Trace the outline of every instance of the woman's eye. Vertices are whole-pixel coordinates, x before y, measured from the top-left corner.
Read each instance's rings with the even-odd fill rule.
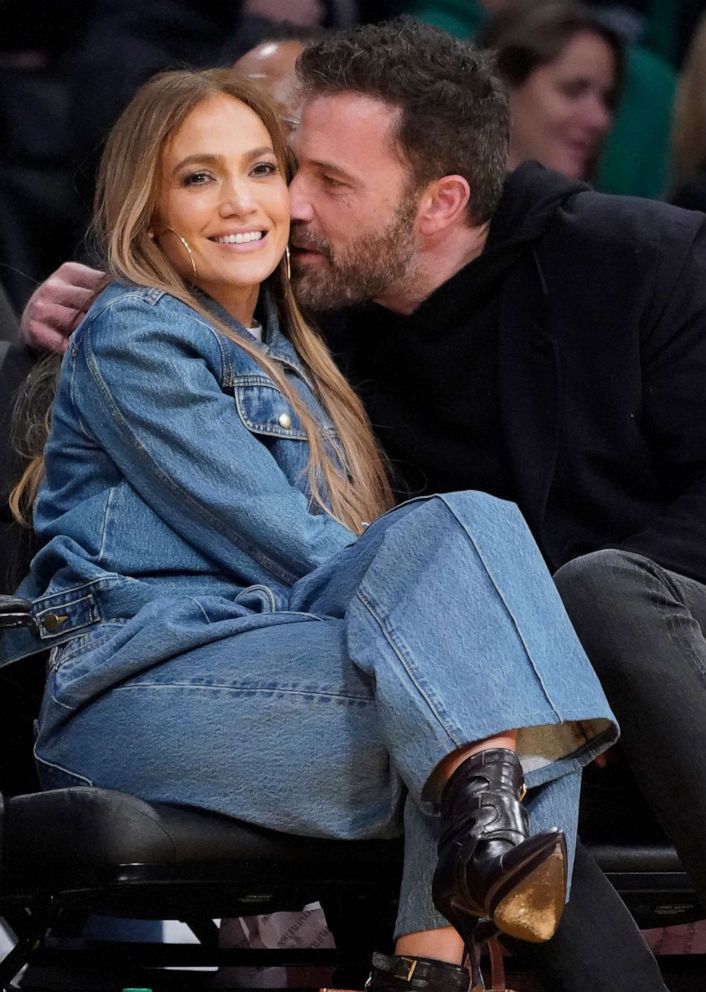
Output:
[[[273,162],[260,162],[255,165],[252,170],[252,174],[257,177],[269,176],[277,174],[279,171],[277,164]]]
[[[212,177],[207,171],[198,171],[196,172],[190,173],[184,177],[182,181],[184,186],[195,186],[204,185],[208,183]]]
[[[563,84],[562,91],[567,98],[572,99],[577,99],[581,97],[588,87],[586,83],[582,80],[573,80]]]

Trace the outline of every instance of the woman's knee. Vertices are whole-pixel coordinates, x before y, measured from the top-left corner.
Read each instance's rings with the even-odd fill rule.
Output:
[[[513,535],[519,531],[531,541],[525,522],[516,505],[478,491],[460,491],[446,494],[436,494],[403,504],[372,524],[366,537],[388,548],[412,540],[417,548],[422,542],[435,546],[448,538],[454,543],[462,534],[484,545],[491,544],[500,547],[512,543]]]
[[[485,546],[493,546],[500,550],[520,547],[524,550],[530,548],[539,555],[534,539],[522,514],[515,503],[495,497],[480,491],[468,490],[431,496],[420,505],[420,513],[437,526],[459,530]]]

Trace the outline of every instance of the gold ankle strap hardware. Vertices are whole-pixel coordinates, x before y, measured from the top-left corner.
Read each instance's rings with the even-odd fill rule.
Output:
[[[417,958],[400,955],[393,955],[393,957],[387,960],[393,964],[388,973],[402,981],[411,982],[417,968],[419,962]]]
[[[384,989],[395,988],[394,983],[388,983],[384,977],[386,975],[409,986],[410,990],[415,989],[427,992],[431,989],[445,988],[450,992],[468,992],[468,974],[462,967],[441,961],[409,955],[385,955],[375,952],[373,956],[373,967],[367,988],[372,989],[380,988]]]
[[[527,784],[523,781],[521,787],[519,798],[520,802],[524,801],[528,791]]]
[[[399,955],[395,955],[388,957],[381,955],[374,955],[373,965],[400,980],[411,983],[419,962],[417,958]],[[365,986],[366,989],[370,988],[373,976],[372,972]]]

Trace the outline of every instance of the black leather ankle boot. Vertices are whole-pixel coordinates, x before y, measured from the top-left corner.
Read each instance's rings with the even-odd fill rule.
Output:
[[[372,970],[365,987],[376,992],[440,992],[468,992],[469,984],[469,973],[465,968],[429,958],[373,953]]]
[[[436,907],[460,933],[470,950],[478,920],[486,917],[502,932],[519,939],[536,942],[550,939],[558,926],[566,896],[566,851],[562,831],[554,829],[528,837],[529,820],[520,802],[524,789],[521,764],[513,751],[498,748],[478,752],[464,761],[455,771],[445,786],[441,802],[441,835],[438,847],[439,859],[433,882],[433,897]]]

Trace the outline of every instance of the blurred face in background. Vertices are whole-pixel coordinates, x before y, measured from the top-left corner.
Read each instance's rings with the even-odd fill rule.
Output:
[[[546,166],[571,178],[580,179],[589,176],[612,125],[617,69],[613,50],[602,37],[590,31],[580,31],[570,39],[556,59],[533,70],[522,84],[509,88],[512,122],[509,165],[513,168],[528,159],[535,159]]]
[[[301,96],[298,89],[295,67],[296,60],[304,47],[303,42],[292,40],[284,41],[267,41],[248,51],[235,62],[233,68],[265,88],[274,100],[280,113],[286,131],[291,131],[297,126],[301,115]]]

